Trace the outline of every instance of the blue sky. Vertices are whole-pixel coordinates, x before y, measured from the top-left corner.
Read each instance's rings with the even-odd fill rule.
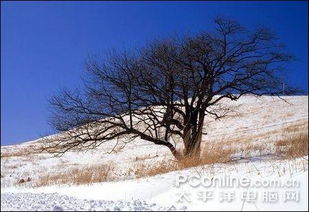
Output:
[[[1,2],[1,141],[1,145],[13,144],[34,139],[52,132],[48,124],[48,99],[62,87],[74,88],[80,85],[85,61],[89,55],[102,54],[111,49],[128,49],[140,46],[151,40],[177,34],[192,33],[212,28],[211,20],[216,16],[221,15],[233,18],[250,27],[265,25],[273,29],[287,46],[288,50],[296,56],[298,60],[289,66],[290,71],[286,78],[292,85],[296,85],[308,92],[308,2],[215,2],[72,2]]]

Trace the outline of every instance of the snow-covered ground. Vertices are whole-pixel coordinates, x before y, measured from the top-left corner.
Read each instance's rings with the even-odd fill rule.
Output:
[[[14,187],[2,189],[1,210],[53,210],[57,209],[68,210],[72,209],[85,210],[205,210],[306,210],[308,206],[308,157],[291,161],[260,161],[229,164],[218,164],[209,166],[197,167],[146,178],[113,182],[105,182],[88,185],[70,186],[71,185],[59,186],[59,185],[35,188],[18,188]]]
[[[144,200],[143,202],[138,200],[129,202],[130,201],[117,201],[97,200],[79,199],[64,195],[60,195],[57,193],[3,193],[1,197],[1,210],[25,210],[38,211],[45,210],[50,211],[77,210],[79,211],[84,210],[88,211],[93,210],[107,211],[132,210],[138,211],[153,210],[169,210],[172,208],[159,207],[155,204],[147,204]]]
[[[261,152],[257,153],[253,152],[249,159],[225,164],[218,164],[202,166],[139,179],[135,179],[134,176],[128,175],[128,170],[141,162],[151,164],[172,159],[170,152],[165,148],[138,139],[122,147],[117,148],[116,152],[108,153],[113,147],[116,141],[112,141],[101,146],[97,149],[84,152],[69,152],[59,159],[45,153],[25,155],[19,155],[20,152],[25,152],[39,144],[40,140],[33,141],[11,146],[1,146],[1,201],[1,210],[112,210],[304,210],[308,209],[308,157],[289,160],[277,160],[272,157],[261,157]],[[263,154],[272,156],[273,144],[278,139],[287,137],[296,133],[307,133],[308,123],[308,96],[285,97],[287,103],[276,97],[265,96],[260,98],[246,96],[236,102],[228,102],[234,110],[228,117],[216,121],[210,117],[206,117],[204,131],[208,133],[203,138],[203,148],[210,144],[223,142],[232,144],[232,146],[257,145],[263,147]],[[81,169],[95,165],[113,164],[113,181],[96,183],[84,185],[52,185],[41,187],[34,186],[43,176],[59,173],[66,173],[70,170],[77,168]],[[230,187],[209,185],[209,182],[217,182],[227,179],[227,175],[234,180],[234,185]],[[236,184],[241,180],[250,181],[252,185],[245,187]],[[30,182],[18,184],[19,179],[26,179],[31,178]],[[241,151],[237,156],[244,156]],[[293,186],[287,186],[291,181]],[[7,157],[3,155],[14,155]]]

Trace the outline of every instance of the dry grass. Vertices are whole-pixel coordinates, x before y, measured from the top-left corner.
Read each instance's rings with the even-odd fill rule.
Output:
[[[135,165],[128,170],[128,176],[136,178],[148,177],[188,168],[212,164],[219,163],[226,163],[230,162],[236,153],[240,154],[242,156],[253,154],[251,153],[258,155],[269,150],[267,145],[258,144],[254,144],[250,142],[246,145],[235,145],[235,143],[227,140],[223,140],[215,143],[205,145],[202,150],[200,159],[192,158],[188,158],[178,161],[171,159],[164,159],[160,161],[156,160],[158,162],[149,161],[150,158],[157,158],[156,156],[152,157],[149,155],[141,157],[136,157],[134,161]],[[108,181],[117,179],[113,172],[114,167],[111,165],[98,165],[80,169],[72,169],[63,173],[50,174],[39,179],[35,184],[35,186],[42,186],[54,184],[85,184]],[[289,133],[284,139],[277,140],[275,143],[275,153],[285,158],[293,159],[308,155],[308,134],[296,132],[293,136]]]
[[[31,154],[30,152],[18,151],[14,152],[1,152],[1,158],[10,157],[16,157],[27,156]]]
[[[270,128],[265,128],[265,131],[260,131],[256,129],[250,129],[245,127],[241,130],[233,134],[229,134],[223,135],[223,136],[220,141],[214,137],[215,138],[208,137],[206,141],[212,143],[219,143],[223,142],[225,144],[231,145],[233,146],[241,144],[247,145],[250,144],[250,145],[256,141],[264,141],[268,143],[271,142],[275,141],[278,139],[274,137],[277,136],[283,136],[281,135],[289,136],[289,133],[293,135],[306,133],[308,130],[308,121],[306,120],[301,120],[296,122],[292,122],[274,129]]]
[[[236,153],[237,149],[232,147],[231,145],[223,144],[222,143],[218,145],[213,145],[204,149],[201,156],[200,163],[201,164],[205,164],[224,163],[229,162],[231,159],[232,155]]]
[[[150,155],[137,156],[133,158],[134,164],[128,171],[128,176],[139,178],[161,174],[184,169],[194,167],[218,163],[227,163],[231,161],[236,154],[243,157],[252,156],[261,156],[270,152],[280,156],[284,159],[293,159],[308,155],[308,132],[306,132],[308,126],[308,122],[303,122],[299,123],[294,123],[279,129],[269,130],[259,134],[247,132],[247,136],[243,137],[244,133],[240,133],[234,137],[228,137],[218,141],[212,140],[203,142],[201,156],[199,159],[193,158],[187,158],[183,160],[177,161],[171,159],[167,159],[160,161],[157,155],[150,156]],[[108,181],[118,179],[114,174],[114,169],[113,165],[95,165],[84,168],[76,168],[60,173],[51,173],[39,179],[35,182],[35,186],[42,186],[56,184],[85,184]],[[1,152],[1,158],[8,157],[28,156],[35,153],[30,148],[20,150],[17,152]],[[274,145],[276,149],[271,149],[269,144]],[[69,165],[64,162],[61,167]],[[122,148],[116,150],[118,153]],[[243,130],[247,130],[245,126]],[[277,135],[281,138],[276,137]]]
[[[15,151],[8,152],[1,148],[1,158],[12,157],[17,157],[28,156],[32,154],[40,153],[40,152],[37,148],[36,149],[34,145],[30,145],[26,147],[19,148],[17,149],[19,150]]]
[[[36,182],[35,186],[43,186],[55,184],[73,184],[77,185],[93,183],[102,182],[106,181],[111,180],[111,172],[113,172],[113,166],[114,165],[111,164],[107,165],[99,165],[82,168],[71,169],[64,173],[50,174],[45,176],[41,178]]]
[[[153,176],[170,172],[184,169],[194,167],[211,164],[218,163],[222,163],[229,162],[233,153],[235,153],[235,150],[228,148],[223,148],[213,146],[206,149],[201,153],[201,157],[197,159],[193,157],[191,158],[186,158],[178,161],[169,159],[163,160],[158,162],[154,164],[150,164],[143,161],[138,160],[133,167],[129,169],[129,175],[138,178]]]
[[[301,157],[308,155],[308,133],[305,133],[301,134],[291,135],[283,139],[277,141],[276,144],[276,154],[284,158],[291,159]]]
[[[158,162],[153,165],[148,163],[144,160],[135,160],[138,162],[129,171],[129,175],[132,175],[138,178],[157,175],[188,168],[218,163],[227,163],[232,161],[233,157],[237,154],[245,158],[247,157],[254,156],[262,158],[262,156],[271,153],[269,147],[265,142],[258,143],[248,142],[246,145],[243,141],[238,146],[236,142],[228,140],[221,141],[208,143],[203,147],[200,159],[192,158],[188,158],[178,161],[168,159]],[[286,131],[283,131],[288,134],[285,138],[274,141],[275,147],[274,156],[281,156],[282,159],[296,159],[300,157],[308,155],[308,133],[304,133],[303,131],[299,131],[299,126],[291,127]]]
[[[177,163],[171,160],[166,160],[168,161],[162,161],[155,164],[157,165],[151,165],[141,162],[136,163],[135,166],[129,169],[129,175],[138,178],[140,178],[148,176],[152,176],[160,174],[162,174],[173,171],[178,170]]]

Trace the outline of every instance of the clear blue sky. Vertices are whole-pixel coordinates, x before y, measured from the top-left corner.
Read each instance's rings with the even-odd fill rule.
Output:
[[[136,46],[140,46],[153,39],[181,33],[193,33],[213,27],[210,23],[213,17],[220,15],[231,17],[246,25],[254,27],[263,24],[272,28],[281,38],[298,60],[289,66],[291,72],[286,76],[289,82],[302,88],[308,93],[308,20],[308,2],[247,2],[103,2],[1,2],[1,120],[1,145],[13,144],[34,139],[51,131],[47,123],[48,113],[48,98],[63,87],[74,88],[80,84],[85,60],[89,55],[103,53],[112,48],[119,49],[129,49]]]

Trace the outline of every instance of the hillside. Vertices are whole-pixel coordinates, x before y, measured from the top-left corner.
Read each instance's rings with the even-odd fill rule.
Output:
[[[259,97],[245,96],[236,102],[225,102],[232,110],[227,117],[216,121],[213,117],[206,117],[204,131],[208,134],[203,136],[202,151],[205,158],[205,164],[193,164],[175,168],[173,158],[168,149],[139,139],[126,144],[126,139],[114,140],[102,145],[96,149],[85,152],[69,152],[60,157],[55,157],[46,153],[32,153],[34,149],[40,145],[41,139],[10,146],[1,146],[1,186],[4,199],[1,203],[1,209],[21,209],[16,206],[23,207],[27,202],[45,192],[44,201],[50,202],[46,209],[69,209],[73,207],[80,209],[113,210],[117,207],[122,210],[151,209],[165,210],[169,209],[210,210],[221,210],[225,209],[236,210],[254,210],[258,209],[283,210],[295,209],[304,210],[309,206],[307,200],[308,194],[307,180],[308,174],[308,157],[280,157],[284,147],[302,140],[308,143],[308,96],[291,96],[282,98],[267,96]],[[240,200],[227,203],[214,202],[207,204],[197,200],[185,203],[177,203],[177,194],[184,190],[192,192],[200,191],[186,185],[180,188],[174,186],[177,175],[189,176],[197,173],[201,176],[218,177],[228,173],[238,179],[245,176],[251,179],[286,180],[291,179],[300,181],[302,186],[296,189],[302,194],[301,203],[289,202],[285,204],[267,204],[260,202],[256,204],[251,203],[245,204]],[[38,211],[45,208],[37,202]],[[214,192],[224,191],[218,187]],[[124,206],[122,201],[131,203]],[[71,202],[62,206],[61,202]],[[121,143],[114,149],[116,142]],[[87,200],[93,200],[93,206]],[[135,200],[147,201],[136,203]],[[80,199],[86,199],[84,203]],[[114,201],[109,203],[103,201]]]

